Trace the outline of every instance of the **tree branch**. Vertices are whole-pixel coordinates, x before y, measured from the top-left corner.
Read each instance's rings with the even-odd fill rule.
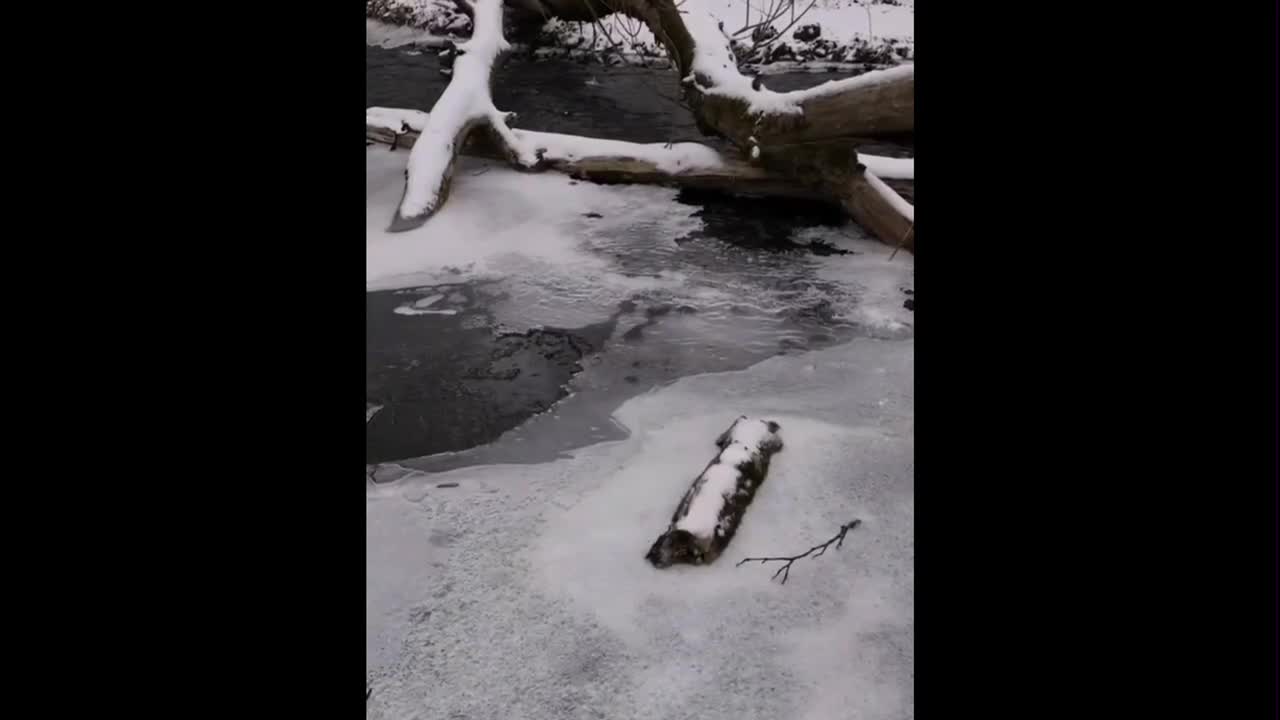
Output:
[[[813,547],[801,554],[789,557],[751,557],[745,558],[737,563],[736,567],[748,562],[759,562],[763,564],[769,562],[785,562],[774,574],[771,579],[776,579],[782,574],[781,584],[785,584],[789,576],[789,570],[794,562],[811,555],[815,558],[820,557],[832,543],[836,543],[836,549],[840,548],[848,531],[860,524],[860,520],[856,519],[840,527],[839,533],[824,543]]]
[[[407,163],[404,192],[389,229],[390,232],[402,232],[422,226],[447,200],[457,153],[475,129],[489,126],[506,146],[507,155],[525,168],[536,166],[537,156],[531,149],[520,145],[493,104],[490,91],[491,74],[494,63],[510,47],[503,35],[502,20],[503,0],[475,0],[472,38],[455,46],[450,83],[435,104]]]

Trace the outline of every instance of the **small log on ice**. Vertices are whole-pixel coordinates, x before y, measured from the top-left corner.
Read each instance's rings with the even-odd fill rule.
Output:
[[[672,517],[669,527],[654,543],[645,558],[656,567],[663,568],[676,564],[709,564],[719,557],[733,538],[752,499],[767,475],[771,457],[782,449],[783,444],[778,432],[781,427],[775,422],[741,416],[716,440],[721,452],[702,472],[685,494]]]

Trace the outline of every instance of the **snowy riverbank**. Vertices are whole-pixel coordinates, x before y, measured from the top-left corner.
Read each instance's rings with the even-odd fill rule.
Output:
[[[780,0],[771,12],[768,0],[749,5],[743,0],[685,0],[683,7],[704,7],[724,22],[726,33],[733,37],[737,54],[748,64],[766,67],[773,64],[891,64],[914,59],[914,0],[865,0],[866,5],[850,0],[811,0],[783,8]],[[641,22],[614,13],[597,23],[548,21],[537,41],[538,56],[594,55],[612,63],[647,63],[664,60],[665,52]],[[386,47],[414,44],[430,46],[442,45],[451,35],[464,37],[470,33],[470,21],[451,0],[367,0],[366,43]]]

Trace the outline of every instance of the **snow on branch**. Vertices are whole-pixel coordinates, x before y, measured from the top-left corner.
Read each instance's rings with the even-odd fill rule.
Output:
[[[813,196],[799,184],[773,174],[765,168],[723,155],[711,147],[696,143],[638,143],[517,129],[510,131],[520,146],[531,148],[541,157],[541,166],[589,180],[664,184],[739,192],[804,197]],[[366,138],[369,142],[387,145],[393,149],[413,147],[430,116],[422,111],[397,108],[371,107],[366,110]],[[910,179],[913,175],[913,160],[859,154],[858,160],[881,177]],[[460,149],[461,154],[498,159],[509,159],[505,153],[494,147],[487,137],[478,134]]]
[[[507,125],[507,116],[493,105],[490,90],[490,78],[495,60],[510,48],[502,32],[503,0],[476,0],[474,4],[474,29],[471,39],[455,46],[455,57],[451,81],[419,129],[419,135],[408,160],[404,193],[389,231],[398,232],[419,227],[441,206],[447,197],[456,155],[470,133],[478,128],[488,125],[504,144],[512,161],[526,168],[536,167],[538,160],[536,153],[516,137]]]
[[[872,188],[902,216],[912,223],[914,222],[914,207],[872,172],[866,171],[863,175]]]
[[[851,78],[827,82],[811,88],[783,93],[769,91],[738,71],[737,60],[731,48],[729,39],[723,29],[723,23],[708,11],[695,10],[682,15],[685,26],[694,42],[694,56],[685,83],[694,85],[703,94],[739,99],[747,103],[749,114],[801,114],[803,104],[807,101],[876,86],[902,81],[914,77],[914,63],[870,72]]]

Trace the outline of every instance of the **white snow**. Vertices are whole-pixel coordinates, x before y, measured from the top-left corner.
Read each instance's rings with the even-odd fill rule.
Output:
[[[726,447],[718,457],[720,462],[734,466],[751,461],[754,456],[752,449],[743,443],[734,442]]]
[[[519,141],[531,147],[545,150],[546,159],[574,161],[584,157],[628,157],[648,161],[661,171],[673,174],[721,168],[725,164],[722,156],[711,147],[698,143],[637,143],[554,133],[520,130],[516,128],[513,132]],[[366,124],[399,132],[406,128],[420,132],[426,125],[429,114],[421,111],[399,108],[371,107],[366,110]],[[914,158],[894,158],[860,154],[858,159],[880,178],[914,179]],[[758,148],[753,147],[751,153],[753,159],[758,158]]]
[[[907,64],[894,67],[872,71],[854,77],[830,81],[806,89],[780,94],[786,101],[799,104],[805,101],[858,88],[871,86],[897,80],[914,75],[914,64]]]
[[[754,449],[763,448],[766,441],[770,439],[773,433],[768,426],[768,421],[759,419],[747,418],[739,418],[730,429],[729,438],[732,442],[739,443]]]
[[[402,306],[394,309],[393,312],[397,314],[410,316],[425,315],[453,315],[457,314],[457,310],[453,309],[435,310],[423,309],[407,306]]]
[[[513,129],[512,134],[522,146],[544,150],[546,159],[572,161],[587,157],[627,157],[650,162],[659,170],[673,174],[724,167],[724,162],[720,154],[710,147],[699,143],[637,143],[554,133]],[[426,127],[430,113],[399,108],[371,107],[366,110],[366,125],[400,131],[405,127],[419,131]]]
[[[914,179],[914,158],[896,158],[859,154],[857,159],[866,166],[867,170],[879,178],[898,179]]]
[[[913,717],[913,342],[860,339],[821,352],[772,358],[745,371],[687,378],[627,402],[614,416],[633,433],[626,440],[598,444],[551,463],[476,467],[367,488],[367,662],[372,690],[366,717],[377,720],[511,717],[526,720],[663,720],[692,717],[708,720],[900,720]],[[649,546],[724,426],[726,409],[779,421],[786,441],[727,552],[713,565],[655,570],[642,559]],[[839,549],[796,563],[785,586],[769,580],[775,566],[734,565],[741,557],[798,553],[828,538],[854,517],[862,521]]]
[[[385,231],[402,191],[406,152],[373,145],[367,149],[366,286],[370,291],[487,280],[499,282],[500,295],[486,301],[496,321],[520,329],[540,324],[574,328],[608,319],[621,301],[641,295],[698,308],[698,314],[679,319],[690,334],[688,343],[728,342],[732,333],[748,330],[738,312],[745,310],[754,318],[779,317],[798,304],[830,303],[833,313],[868,331],[898,336],[909,330],[913,315],[903,308],[902,288],[912,285],[912,256],[901,253],[889,263],[890,248],[871,239],[856,225],[798,230],[792,236],[795,243],[822,241],[857,253],[823,258],[745,253],[725,245],[715,252],[726,254],[725,263],[691,265],[675,240],[703,228],[697,207],[676,202],[675,190],[650,186],[607,186],[575,181],[560,173],[517,173],[503,163],[463,157],[458,161],[449,202],[420,229],[395,235]],[[797,297],[793,280],[814,270],[839,292],[809,286]],[[745,259],[754,261],[748,274],[732,269]],[[757,341],[776,346],[778,337],[764,333]],[[644,262],[645,272],[631,272],[635,262]],[[738,335],[739,345],[751,341]]]
[[[880,194],[887,199],[896,210],[910,221],[914,220],[914,207],[903,198],[897,192],[890,188],[872,172],[865,172],[864,174],[870,185]]]
[[[703,475],[695,495],[688,508],[687,514],[676,522],[676,528],[687,531],[701,539],[710,539],[716,529],[726,498],[736,492],[739,473],[735,466],[721,462],[710,466]]]
[[[366,124],[393,130],[399,133],[405,125],[410,129],[420,132],[427,126],[428,113],[423,111],[399,108],[375,107],[368,107],[366,111]]]
[[[645,186],[606,186],[576,182],[559,173],[518,173],[497,162],[460,157],[448,203],[422,227],[404,234],[385,231],[400,196],[407,153],[374,146],[367,149],[366,248],[366,281],[369,291],[517,275],[539,299],[530,306],[560,301],[590,315],[572,318],[559,314],[528,319],[544,323],[566,322],[573,326],[601,320],[623,298],[645,287],[679,286],[684,281],[676,275],[643,279],[626,277],[611,271],[608,259],[592,251],[592,245],[631,236],[636,246],[645,241],[675,248],[674,240],[698,227],[694,207],[674,203],[675,190]],[[604,217],[589,222],[583,216],[592,211]]]
[[[655,143],[645,144],[551,133],[514,130],[515,134],[523,141],[539,148],[545,148],[547,159],[575,160],[585,157],[629,157],[651,162],[661,171],[674,174],[702,169],[715,169],[725,165],[720,154],[708,146],[697,143]]]

